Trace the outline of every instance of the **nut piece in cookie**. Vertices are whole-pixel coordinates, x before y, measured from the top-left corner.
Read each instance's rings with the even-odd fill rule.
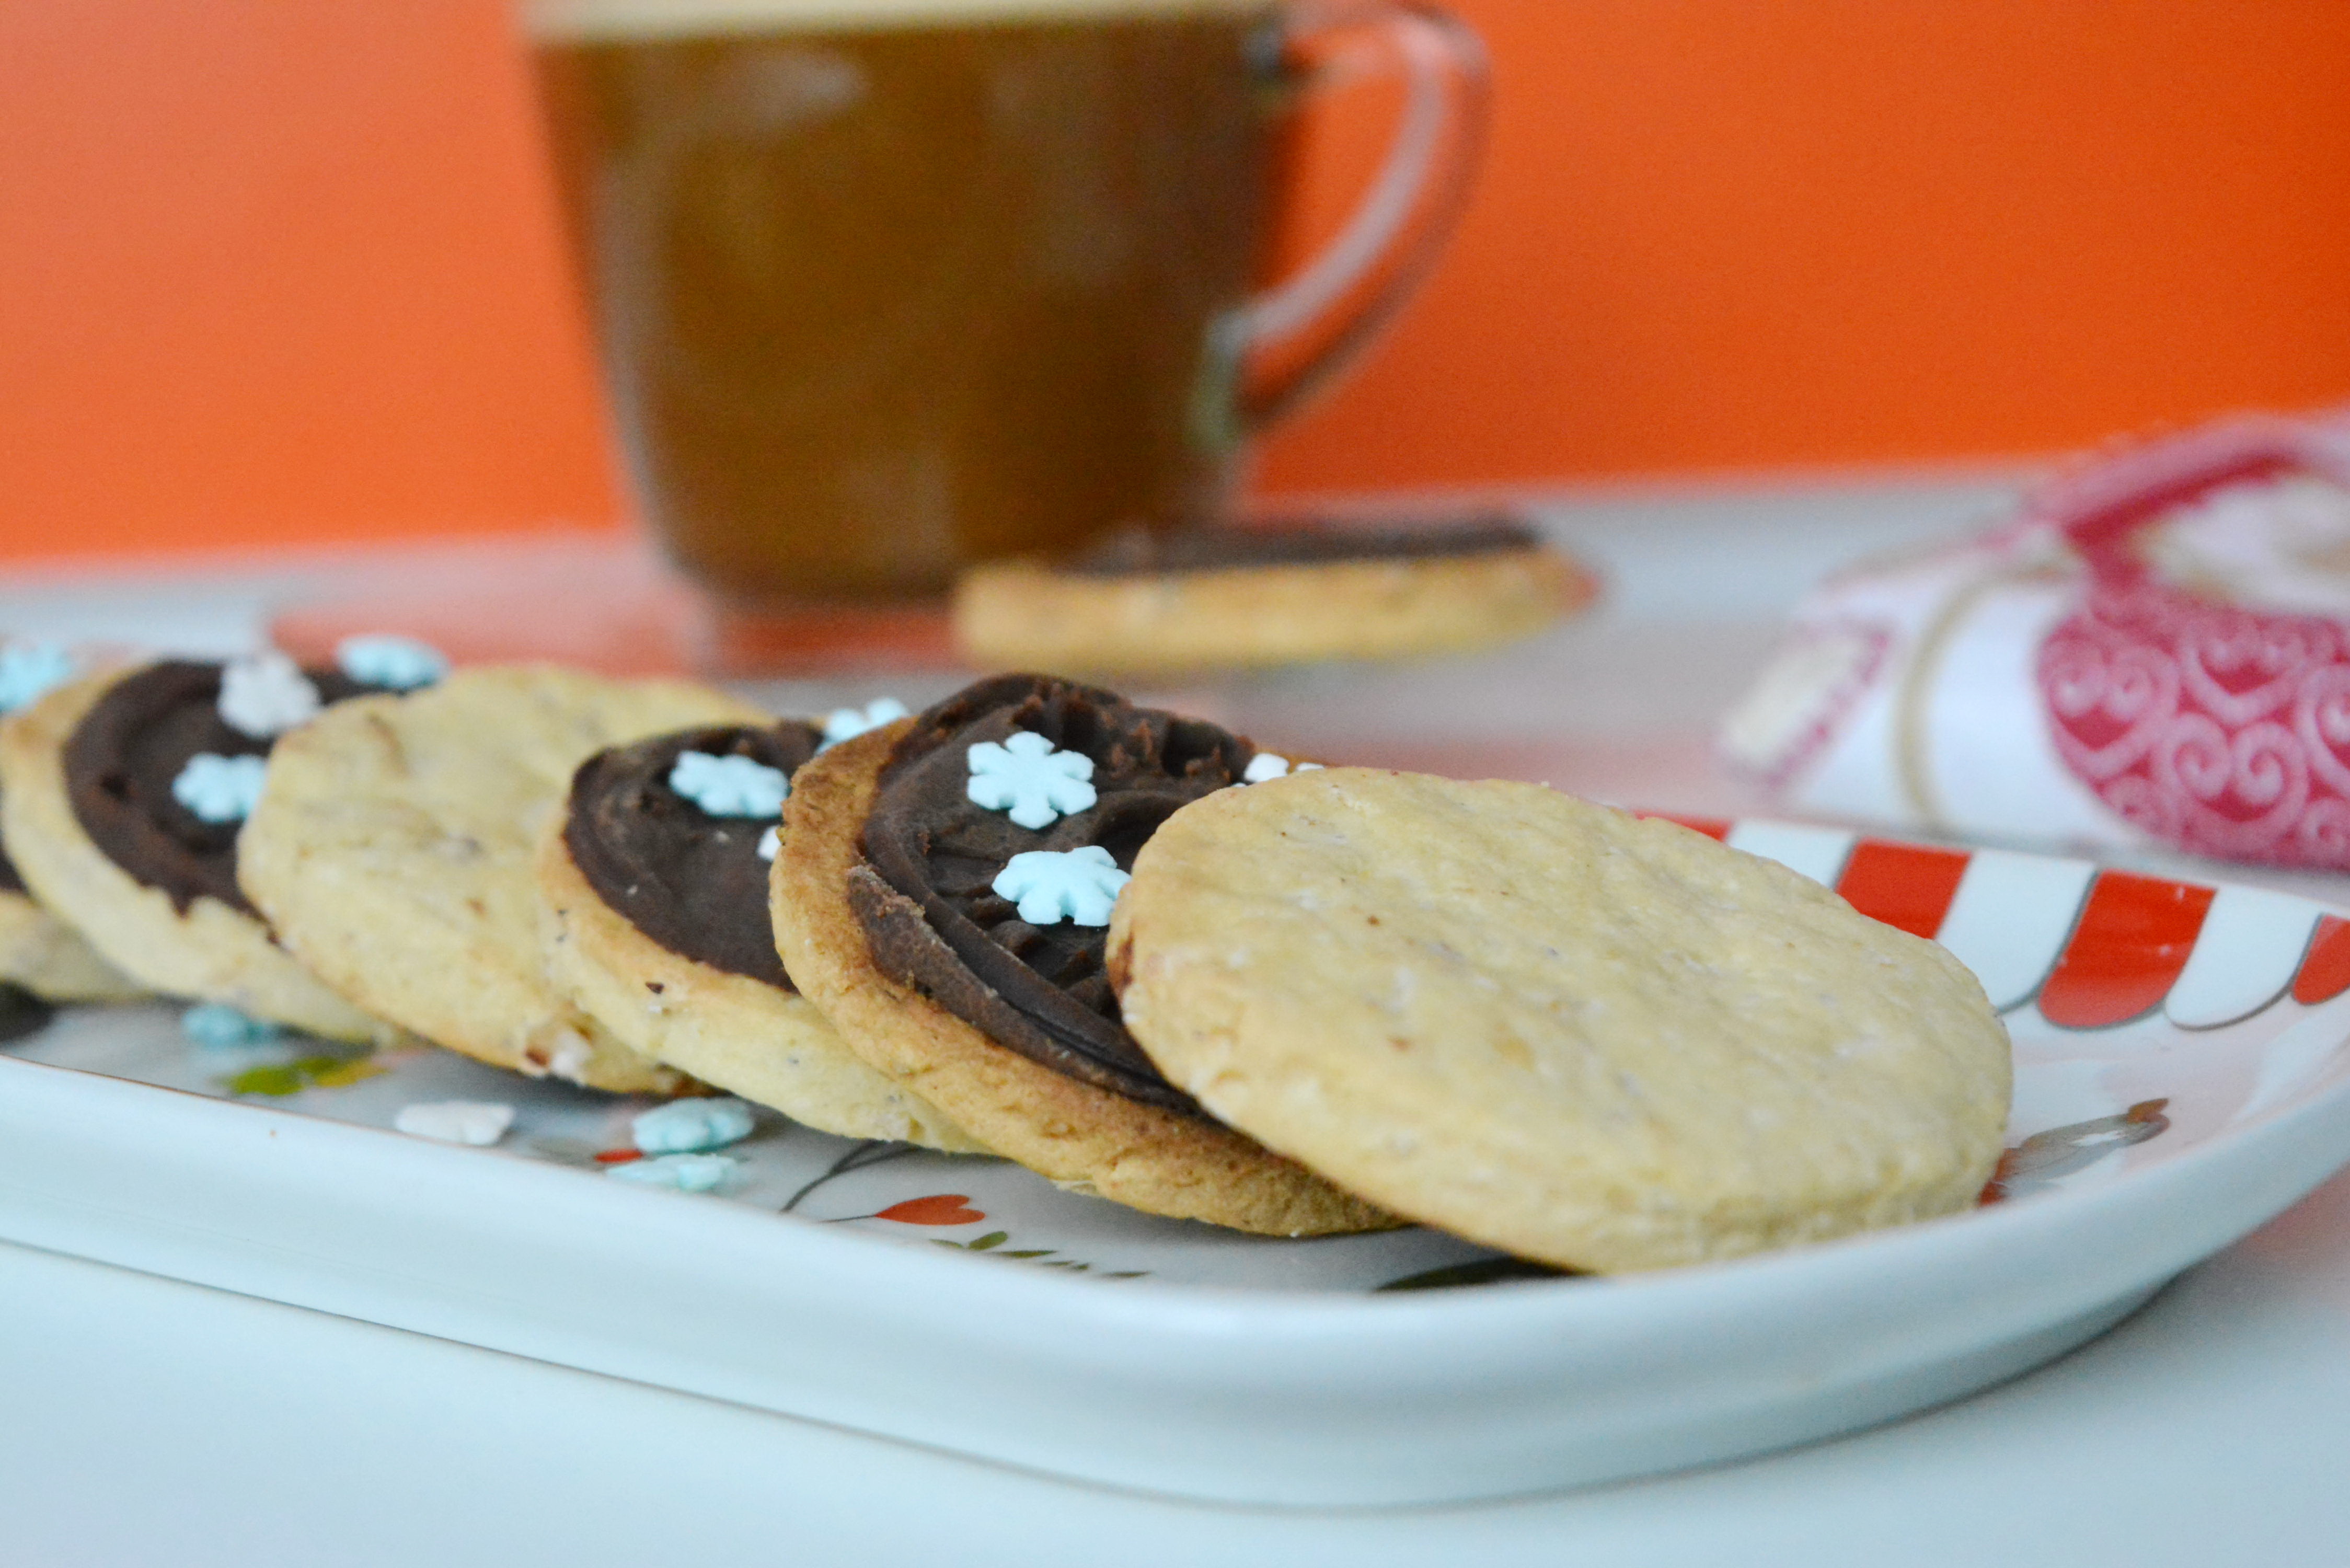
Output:
[[[300,670],[281,654],[268,653],[229,662],[168,660],[87,677],[56,689],[0,727],[0,823],[12,859],[37,900],[72,924],[109,964],[150,989],[234,1005],[249,1013],[336,1039],[390,1041],[397,1033],[321,982],[275,942],[269,924],[241,890],[236,877],[245,821],[282,732],[317,711],[369,690],[332,669]]]
[[[1498,646],[1535,633],[1586,604],[1596,591],[1594,578],[1524,525],[1505,518],[1484,518],[1440,526],[1380,528],[1294,524],[1153,535],[1138,528],[1122,531],[1085,555],[1062,563],[1014,562],[975,568],[957,584],[953,614],[958,647],[981,667],[1041,669],[1062,672],[1168,676],[1221,668],[1259,668],[1328,659],[1378,659],[1461,652]]]
[[[1518,1254],[1572,1268],[1613,1272],[1723,1259],[1955,1211],[1973,1204],[2001,1154],[2012,1078],[2009,1040],[1972,976],[1936,945],[1877,923],[1798,874],[1669,823],[1641,820],[1534,785],[1333,768],[1209,797],[1175,815],[1143,847],[1111,922],[1109,961],[1128,1026],[1167,1075],[1222,1117],[1397,1211]]]
[[[602,747],[694,723],[760,723],[764,716],[719,692],[681,681],[618,682],[549,666],[472,668],[411,695],[373,697],[335,706],[279,742],[262,797],[245,826],[237,868],[241,885],[291,952],[346,995],[432,1042],[495,1064],[618,1091],[674,1091],[682,1079],[615,1040],[555,987],[544,969],[534,861],[540,835],[561,810],[574,769]]]
[[[536,863],[548,974],[576,1002],[631,1050],[824,1131],[852,1137],[899,1140],[957,1152],[983,1151],[941,1113],[852,1054],[815,1005],[796,992],[775,949],[769,912],[769,868],[790,776],[819,748],[824,733],[814,724],[789,721],[771,725],[700,726],[599,751],[575,772],[563,812],[548,819]]]
[[[1388,1216],[1202,1115],[1190,1096],[1166,1082],[1125,1033],[1101,967],[1104,906],[1152,829],[1186,802],[1234,784],[1254,754],[1248,742],[1213,726],[1131,706],[1110,693],[1040,677],[1009,676],[981,682],[919,715],[827,749],[795,774],[772,888],[775,937],[789,973],[858,1054],[891,1078],[914,1088],[988,1147],[1057,1181],[1144,1210],[1274,1234],[1325,1234],[1392,1224]],[[1037,856],[1019,876],[1005,878],[1019,856]]]

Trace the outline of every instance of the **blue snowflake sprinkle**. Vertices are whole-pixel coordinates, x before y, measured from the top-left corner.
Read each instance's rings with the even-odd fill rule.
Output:
[[[966,793],[970,801],[990,809],[1006,809],[1013,823],[1033,830],[1043,829],[1061,815],[1091,808],[1098,797],[1091,780],[1094,771],[1093,759],[1080,753],[1059,750],[1044,736],[1023,731],[1012,733],[1004,742],[983,742],[971,745],[966,755],[971,776]]]
[[[369,634],[346,638],[337,644],[336,656],[338,668],[354,681],[391,691],[405,691],[436,683],[449,673],[449,659],[435,648],[418,639],[390,634]]]
[[[680,753],[667,780],[671,788],[712,816],[772,817],[779,814],[790,790],[785,774],[747,757],[688,751]]]
[[[262,1044],[276,1039],[281,1032],[277,1024],[248,1015],[234,1006],[216,1002],[203,1002],[185,1009],[180,1020],[183,1035],[193,1043],[206,1047],[225,1048]]]
[[[63,648],[47,642],[15,642],[0,648],[0,713],[10,712],[27,705],[75,674],[75,662]]]
[[[607,1167],[607,1174],[613,1179],[640,1185],[691,1192],[709,1192],[722,1184],[736,1162],[726,1156],[700,1153],[682,1153],[663,1155]]]
[[[1034,926],[1048,926],[1067,919],[1078,926],[1106,927],[1118,895],[1131,877],[1118,867],[1110,853],[1099,846],[1085,846],[1070,851],[1030,851],[1014,855],[991,884],[993,892],[1015,902],[1020,918]]]
[[[754,1115],[751,1106],[738,1098],[692,1098],[676,1100],[637,1115],[630,1123],[633,1147],[648,1155],[704,1153],[741,1141],[754,1131]]]
[[[190,758],[172,784],[174,799],[202,821],[211,824],[240,823],[249,816],[263,790],[267,759],[254,755],[227,756],[200,752]]]
[[[882,697],[868,702],[864,708],[847,707],[834,710],[827,719],[819,752],[869,731],[910,716],[910,710],[895,698]]]

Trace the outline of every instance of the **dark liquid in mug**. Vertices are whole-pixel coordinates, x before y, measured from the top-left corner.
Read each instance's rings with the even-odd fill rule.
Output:
[[[954,19],[883,27],[538,40],[538,67],[615,404],[640,501],[674,558],[710,587],[742,603],[883,597],[936,592],[975,558],[1074,547],[1118,523],[1180,524],[1210,510],[1225,474],[1228,367],[1215,328],[1249,294],[1264,237],[1280,83],[1267,47],[1271,13],[1216,10],[1121,16],[1109,9],[1052,21]]]

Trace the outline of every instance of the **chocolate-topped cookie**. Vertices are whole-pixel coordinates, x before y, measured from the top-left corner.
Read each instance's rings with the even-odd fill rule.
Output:
[[[322,1036],[390,1041],[398,1032],[349,1003],[286,953],[237,883],[238,846],[245,817],[259,796],[276,737],[327,707],[372,689],[340,670],[300,670],[281,654],[266,653],[230,662],[166,660],[76,680],[50,692],[0,730],[0,830],[25,880],[40,901],[76,927],[100,955],[133,980],[157,991],[222,1002]]]
[[[1239,783],[1256,751],[1249,742],[1206,722],[1134,706],[1107,691],[1043,677],[1013,675],[981,682],[924,713],[891,753],[859,840],[865,864],[851,871],[847,894],[882,972],[918,990],[1003,1044],[1055,1071],[1148,1103],[1191,1112],[1191,1100],[1168,1084],[1123,1028],[1102,962],[1106,924],[1065,918],[1037,924],[993,885],[1017,855],[1063,856],[1094,846],[1120,874],[1159,824],[1189,801]],[[973,797],[992,787],[1014,795],[1028,790],[1035,804],[990,807]]]
[[[775,950],[767,912],[768,868],[775,850],[768,835],[778,818],[790,775],[819,748],[823,732],[811,722],[785,721],[770,727],[713,726],[679,732],[597,753],[574,774],[563,829],[566,848],[582,876],[603,902],[670,952],[787,991],[793,987]]]
[[[77,821],[93,844],[140,885],[163,892],[182,914],[201,896],[259,918],[236,882],[236,844],[246,814],[234,795],[239,776],[249,776],[256,794],[261,769],[240,769],[230,759],[265,759],[282,728],[276,721],[376,690],[329,668],[297,669],[288,661],[247,667],[272,671],[256,679],[282,688],[275,697],[257,700],[242,727],[223,714],[224,681],[232,668],[217,661],[164,660],[145,666],[113,684],[77,726],[64,751],[65,783]],[[216,799],[196,785],[207,771],[223,780]],[[198,758],[217,758],[229,766],[209,770]],[[296,681],[308,685],[308,699],[298,694]]]
[[[707,725],[604,749],[578,765],[563,812],[540,843],[536,867],[548,974],[571,1000],[630,1050],[824,1130],[847,1137],[896,1139],[958,1152],[981,1148],[940,1112],[853,1054],[814,1006],[797,994],[775,949],[769,912],[768,870],[791,774],[819,749],[824,733],[814,724],[789,721],[772,725]]]
[[[859,1055],[897,1081],[913,1085],[987,1146],[1063,1184],[1147,1210],[1276,1234],[1328,1233],[1391,1224],[1386,1215],[1210,1118],[1160,1076],[1125,1033],[1100,964],[1108,911],[1134,854],[1161,821],[1192,799],[1288,769],[1285,762],[1213,725],[1131,705],[1113,693],[1040,676],[1008,676],[980,682],[915,718],[846,742],[812,760],[795,779],[773,886],[775,935],[788,970]]]
[[[953,619],[960,649],[975,664],[1083,672],[1170,675],[1220,668],[1256,668],[1333,659],[1389,659],[1488,649],[1532,634],[1586,604],[1596,591],[1594,579],[1522,521],[1502,514],[1478,514],[1446,522],[1400,526],[1304,521],[1163,533],[1122,529],[1077,556],[1060,562],[1015,561],[975,568],[957,585]]]

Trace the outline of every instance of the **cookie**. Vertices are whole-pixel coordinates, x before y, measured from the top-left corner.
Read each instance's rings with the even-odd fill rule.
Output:
[[[0,839],[0,985],[15,985],[52,1002],[98,1002],[124,1000],[142,994],[137,984],[105,962],[70,926],[50,914],[33,898]],[[62,646],[36,640],[0,639],[0,716],[16,712],[81,673],[79,659]]]
[[[143,988],[104,961],[74,929],[56,918],[33,899],[0,848],[0,983],[18,985],[48,1002],[125,1002],[144,994]]]
[[[1534,785],[1336,768],[1208,796],[1175,815],[1143,846],[1111,921],[1108,961],[1128,1027],[1170,1078],[1223,1119],[1396,1211],[1511,1252],[1570,1268],[1607,1272],[1696,1263],[1948,1213],[1973,1204],[2001,1155],[2012,1079],[2009,1040],[1972,976],[1939,947],[1862,917],[1831,892],[1783,867],[1666,822],[1641,820]]]
[[[1381,529],[1315,525],[1206,530],[1160,536],[1128,530],[1085,556],[1066,563],[1013,562],[973,569],[954,591],[953,625],[960,651],[981,668],[1039,669],[1062,672],[1169,676],[1220,668],[1259,668],[1327,659],[1379,659],[1468,651],[1498,646],[1538,632],[1591,600],[1595,579],[1520,523],[1485,518],[1451,526]]]
[[[1042,678],[1013,676],[981,682],[916,717],[850,740],[816,757],[795,776],[772,886],[775,932],[786,969],[862,1058],[937,1106],[983,1144],[1063,1185],[1152,1212],[1285,1236],[1347,1231],[1392,1224],[1391,1218],[1209,1117],[1159,1075],[1120,1028],[1100,963],[1099,897],[1154,826],[1188,800],[1232,785],[1258,757],[1247,742],[1209,725],[1132,707],[1112,694]],[[1073,873],[1062,885],[1049,876],[1014,900],[990,890],[1016,853],[1036,853]]]
[[[236,882],[244,810],[272,752],[277,725],[366,689],[333,670],[297,670],[279,655],[233,663],[169,660],[86,677],[56,689],[0,725],[0,836],[36,901],[73,926],[106,962],[148,989],[215,1002],[324,1037],[384,1043],[397,1032],[344,999],[286,952]]]
[[[31,898],[19,880],[0,893],[0,983],[18,985],[47,1001],[101,1002],[132,1000],[145,993],[143,988],[107,962],[76,930],[52,915]],[[14,868],[0,849],[0,878],[14,877]]]
[[[434,1043],[492,1064],[619,1092],[672,1092],[683,1080],[614,1039],[554,986],[544,970],[534,864],[539,836],[560,807],[577,763],[604,746],[698,722],[758,723],[764,716],[720,692],[680,681],[616,682],[546,665],[468,669],[411,696],[370,698],[338,705],[280,741],[240,845],[239,882],[293,955],[357,1002]]]
[[[775,950],[768,906],[775,826],[793,773],[818,749],[823,734],[815,725],[787,722],[768,726],[710,726],[671,732],[597,753],[576,771],[563,813],[550,819],[539,843],[536,868],[548,974],[577,1004],[631,1050],[826,1132],[851,1137],[899,1140],[956,1152],[984,1152],[937,1109],[876,1071],[848,1049],[816,1006],[796,992]]]

